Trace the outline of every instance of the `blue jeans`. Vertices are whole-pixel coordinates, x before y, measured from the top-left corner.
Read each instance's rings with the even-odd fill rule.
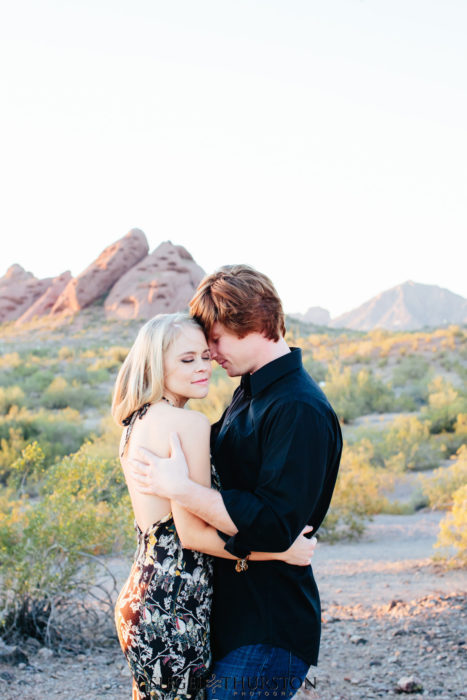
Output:
[[[212,675],[207,682],[207,696],[209,700],[226,700],[252,698],[292,698],[301,686],[310,666],[287,650],[269,645],[258,644],[245,646],[236,649],[214,664]]]

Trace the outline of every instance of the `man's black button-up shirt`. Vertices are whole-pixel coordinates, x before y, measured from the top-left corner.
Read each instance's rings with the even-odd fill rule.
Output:
[[[212,456],[222,484],[222,496],[227,510],[239,532],[230,538],[224,536],[227,550],[240,558],[252,551],[282,552],[291,545],[306,524],[312,525],[316,533],[328,509],[335,483],[342,449],[342,438],[338,420],[323,392],[303,368],[300,349],[293,348],[291,352],[269,363],[251,375],[245,375],[220,421],[213,426],[211,437]],[[233,560],[216,558],[213,610],[211,630],[214,658],[220,659],[235,648],[252,644],[269,644],[290,650],[309,664],[316,664],[319,650],[321,613],[319,596],[311,567],[292,566],[279,561],[249,562],[248,571],[236,572]]]

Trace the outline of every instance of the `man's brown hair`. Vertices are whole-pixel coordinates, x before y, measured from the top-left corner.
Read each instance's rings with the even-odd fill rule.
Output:
[[[216,320],[239,338],[245,337],[248,333],[257,332],[274,341],[278,341],[285,333],[285,319],[281,301],[270,279],[246,264],[224,266],[202,280],[190,303],[191,314],[204,328],[208,337]]]

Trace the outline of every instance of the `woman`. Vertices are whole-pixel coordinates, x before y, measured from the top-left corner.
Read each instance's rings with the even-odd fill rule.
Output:
[[[191,478],[206,486],[211,486],[209,442],[210,427],[207,418],[199,412],[183,410],[188,399],[201,399],[207,395],[211,369],[209,349],[202,328],[187,314],[158,315],[142,327],[117,377],[111,413],[119,425],[125,426],[120,443],[120,457],[133,507],[138,538],[138,547],[130,575],[119,596],[116,607],[116,624],[120,642],[133,674],[133,700],[204,698],[203,683],[210,669],[209,621],[212,586],[212,563],[209,555],[234,559],[224,548],[224,542],[213,527],[166,499],[138,492],[128,467],[128,460],[139,447],[145,447],[162,456],[169,456],[169,433],[178,432],[188,462]],[[308,565],[314,546],[301,534],[290,549],[281,553],[251,553],[250,561],[278,559],[297,565]],[[219,486],[214,472],[212,480],[215,487]]]

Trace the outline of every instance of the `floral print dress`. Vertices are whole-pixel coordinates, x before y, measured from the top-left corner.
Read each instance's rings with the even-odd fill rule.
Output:
[[[119,595],[115,610],[115,621],[120,643],[133,675],[133,700],[163,699],[168,700],[205,699],[205,692],[203,687],[211,665],[209,626],[212,592],[212,561],[210,556],[183,548],[177,534],[172,514],[170,513],[143,532],[136,526],[138,544],[133,565],[129,577]],[[214,471],[212,485],[219,486],[218,478]]]

